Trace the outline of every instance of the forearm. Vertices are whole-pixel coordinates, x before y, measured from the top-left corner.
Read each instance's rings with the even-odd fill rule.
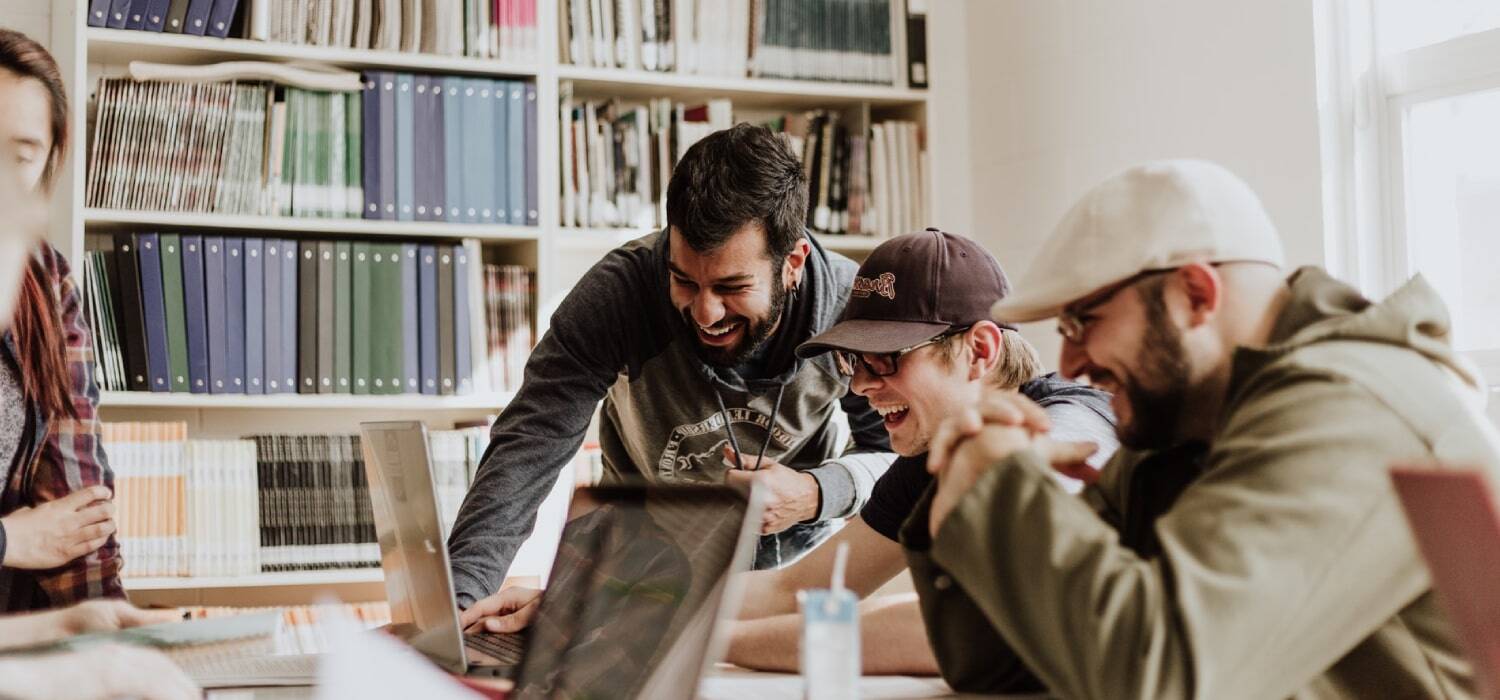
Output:
[[[72,632],[68,628],[66,617],[61,609],[47,611],[12,615],[0,617],[0,649],[22,647],[48,643],[67,636]],[[0,678],[9,678],[1,674]]]
[[[830,460],[809,471],[818,482],[820,498],[818,520],[848,517],[858,513],[868,500],[875,484],[897,457],[891,452],[852,452]]]
[[[914,595],[907,594],[868,600],[860,603],[860,630],[863,673],[870,675],[937,675],[938,667],[924,630],[920,611]],[[796,672],[800,669],[801,618],[800,614],[786,614],[758,619],[733,622],[728,662],[747,668],[783,672]]]
[[[744,596],[736,617],[743,620],[764,618],[772,616],[796,612],[797,606],[794,590],[786,587],[785,582],[787,569],[773,569],[743,573]]]

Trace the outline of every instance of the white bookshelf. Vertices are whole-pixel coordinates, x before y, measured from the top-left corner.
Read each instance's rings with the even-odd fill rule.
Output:
[[[570,81],[577,97],[635,100],[656,97],[690,101],[719,97],[732,98],[736,110],[794,110],[822,107],[928,122],[928,92],[892,86],[688,75],[566,65],[558,63],[556,6],[551,0],[538,0],[539,62],[523,64],[471,58],[294,45],[85,27],[85,2],[53,3],[51,47],[62,68],[70,99],[73,146],[54,194],[52,241],[76,263],[85,248],[85,234],[124,230],[194,230],[343,237],[385,237],[481,240],[488,257],[531,265],[537,274],[536,337],[544,333],[551,311],[586,269],[609,249],[646,233],[639,230],[563,228],[560,224],[558,85]],[[184,64],[253,60],[326,66],[352,70],[388,70],[461,74],[535,80],[538,98],[539,227],[325,218],[320,219],[92,209],[84,207],[88,99],[99,73],[120,74],[132,60]],[[499,412],[512,398],[511,393],[453,396],[290,394],[261,396],[128,392],[103,392],[100,416],[105,420],[186,420],[191,435],[212,438],[234,437],[257,432],[355,432],[359,421],[421,418],[436,430]],[[265,605],[307,603],[328,592],[348,601],[384,599],[381,571],[374,569],[264,574],[242,577],[127,578],[131,598],[142,604],[217,605]],[[870,237],[815,234],[824,247],[860,260],[881,241]],[[926,188],[942,167],[929,147]]]

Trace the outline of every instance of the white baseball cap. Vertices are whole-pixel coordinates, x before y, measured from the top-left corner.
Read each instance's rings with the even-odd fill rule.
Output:
[[[1202,160],[1182,159],[1150,162],[1130,168],[1102,182],[1082,197],[1065,215],[1033,263],[1024,272],[1014,293],[992,305],[991,312],[997,321],[1012,323],[1036,321],[1056,316],[1063,308],[1091,293],[1146,271],[1170,269],[1196,262],[1213,263],[1243,261],[1285,266],[1280,239],[1258,197],[1245,182],[1220,165]]]

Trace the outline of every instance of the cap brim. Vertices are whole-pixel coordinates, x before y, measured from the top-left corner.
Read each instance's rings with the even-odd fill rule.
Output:
[[[840,350],[863,353],[882,353],[895,352],[923,342],[948,330],[952,326],[938,322],[921,322],[866,319],[852,319],[838,323],[824,332],[801,344],[795,352],[800,358],[807,358],[834,350]]]
[[[993,319],[999,324],[1013,324],[1040,321],[1055,317],[1074,299],[1059,296],[1051,298],[1044,295],[1031,295],[1017,294],[992,304],[990,309]]]

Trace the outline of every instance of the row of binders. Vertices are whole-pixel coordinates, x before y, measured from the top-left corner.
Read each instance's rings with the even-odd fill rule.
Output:
[[[166,233],[119,233],[112,236],[91,233],[83,276],[83,294],[96,344],[98,378],[102,389],[223,394],[332,393],[357,394],[458,394],[510,390],[517,382],[532,339],[530,317],[534,283],[528,270],[507,266],[483,266],[478,241],[450,244],[271,239]]]
[[[908,15],[902,0],[559,0],[561,62],[578,65],[731,77],[763,77],[926,86],[925,65],[907,61],[922,61],[926,38],[913,34],[911,48],[907,46]]]
[[[361,92],[318,91],[260,83],[213,82],[196,84],[101,78],[95,97],[85,199],[89,207],[134,210],[525,225],[538,225],[536,89],[532,82],[385,72],[363,74]]]
[[[538,55],[537,0],[89,0],[88,26],[142,31],[243,38],[294,44],[499,59],[518,62],[536,62]]]
[[[117,523],[125,576],[242,576],[265,572],[377,567],[379,560],[369,488],[358,435],[259,435],[240,440],[188,440],[186,423],[102,423],[102,441],[115,474]],[[485,427],[430,432],[434,474],[444,535],[449,531],[489,438]]]

